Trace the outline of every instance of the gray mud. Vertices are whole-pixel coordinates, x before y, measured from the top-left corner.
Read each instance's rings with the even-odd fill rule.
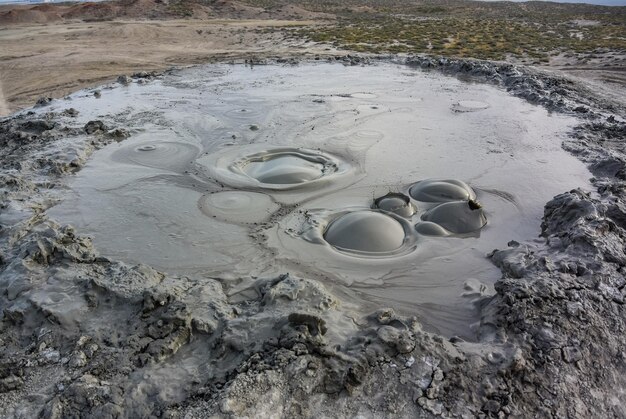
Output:
[[[468,296],[465,283],[471,279],[483,283],[487,295],[501,272],[484,256],[496,246],[505,246],[511,238],[530,240],[538,236],[543,204],[557,193],[586,183],[590,175],[584,165],[559,147],[576,122],[574,118],[549,113],[485,84],[465,82],[388,63],[357,68],[325,63],[307,63],[296,67],[274,66],[253,67],[220,65],[188,70],[147,84],[110,89],[99,100],[87,95],[71,99],[86,120],[94,115],[116,114],[136,108],[149,122],[130,138],[99,151],[70,185],[74,194],[47,214],[91,236],[102,255],[129,263],[145,263],[166,273],[220,278],[230,296],[252,285],[248,277],[273,277],[287,272],[304,278],[318,280],[366,314],[384,304],[404,315],[417,316],[427,330],[475,341],[479,316],[474,295]],[[411,204],[416,210],[408,222],[432,221],[443,230],[436,233],[403,226],[407,233],[388,242],[383,222],[371,232],[357,231],[333,244],[323,239],[325,227],[346,210],[370,210],[374,199],[390,192],[413,194]],[[464,213],[433,208],[437,202],[478,198],[485,210]],[[452,109],[460,98],[486,100],[494,106],[460,114]],[[379,243],[386,251],[355,259],[356,255]],[[224,192],[239,198],[223,202]],[[432,192],[442,194],[433,203]],[[487,217],[488,226],[477,225]]]
[[[253,67],[209,66],[168,73],[149,83],[104,87],[98,100],[88,91],[0,121],[0,270],[1,298],[0,415],[10,417],[159,417],[254,416],[317,417],[626,416],[620,397],[625,384],[626,356],[623,352],[626,216],[623,104],[606,102],[569,80],[509,65],[424,58],[365,64],[357,57],[337,64]],[[460,179],[455,188],[429,189],[420,180]],[[376,200],[391,191],[396,198],[386,203]]]

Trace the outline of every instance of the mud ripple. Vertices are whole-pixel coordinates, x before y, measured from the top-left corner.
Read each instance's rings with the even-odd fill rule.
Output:
[[[261,193],[245,191],[224,191],[205,195],[200,198],[198,205],[202,213],[210,217],[214,217],[226,222],[245,223],[262,222],[267,220],[279,207],[269,196]]]
[[[469,100],[462,100],[452,105],[451,108],[454,112],[464,113],[465,112],[473,112],[483,110],[489,108],[489,104],[481,101]]]
[[[182,170],[190,164],[199,153],[199,149],[195,146],[189,143],[173,142],[151,142],[138,145],[125,146],[114,152],[111,157],[115,161],[124,163],[141,165],[142,166],[177,171]]]

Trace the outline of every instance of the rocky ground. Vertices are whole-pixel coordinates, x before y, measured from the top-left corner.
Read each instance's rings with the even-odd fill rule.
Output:
[[[79,170],[95,150],[113,141],[123,141],[142,121],[112,114],[84,125],[76,123],[76,109],[47,114],[44,99],[38,112],[25,112],[0,121],[0,308],[0,415],[4,417],[205,417],[210,416],[267,417],[471,417],[544,416],[573,417],[626,417],[626,409],[621,401],[626,382],[625,328],[626,158],[621,141],[626,137],[625,104],[607,99],[566,78],[523,67],[479,61],[421,57],[352,57],[339,59],[347,65],[367,65],[378,60],[396,60],[411,66],[495,84],[511,93],[556,112],[577,115],[580,122],[564,147],[589,165],[595,189],[565,191],[546,204],[541,243],[509,243],[509,248],[495,250],[488,256],[503,271],[494,296],[480,301],[482,318],[477,342],[448,339],[424,331],[415,319],[398,317],[391,308],[383,307],[367,316],[355,316],[350,308],[316,281],[285,275],[257,279],[249,301],[231,302],[216,279],[168,276],[147,266],[130,266],[99,256],[90,239],[48,218],[45,210],[60,200],[68,175]],[[154,75],[143,73],[119,81],[132,84]]]

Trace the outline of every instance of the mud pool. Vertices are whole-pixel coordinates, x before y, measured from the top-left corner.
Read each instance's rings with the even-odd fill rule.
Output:
[[[590,174],[582,163],[561,149],[561,143],[575,122],[572,118],[551,114],[497,88],[391,64],[360,67],[335,64],[303,64],[295,66],[212,65],[185,70],[146,84],[113,85],[96,99],[91,92],[79,92],[57,107],[75,106],[84,122],[104,116],[129,115],[144,128],[131,130],[131,138],[100,150],[72,181],[69,197],[48,212],[52,218],[76,226],[81,234],[90,234],[101,255],[133,263],[145,263],[163,271],[221,279],[233,301],[255,297],[250,278],[276,275],[287,272],[319,280],[359,311],[391,306],[400,313],[416,315],[427,328],[448,336],[459,335],[472,340],[477,299],[492,292],[492,285],[502,274],[484,255],[513,241],[537,238],[544,204],[558,193],[587,184]],[[442,203],[423,180],[455,180]],[[472,201],[481,215],[471,221],[472,228],[460,228],[446,222],[474,214]]]

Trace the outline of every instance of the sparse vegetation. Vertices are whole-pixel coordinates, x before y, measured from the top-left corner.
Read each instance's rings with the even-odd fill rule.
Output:
[[[369,0],[331,1],[327,0],[319,2],[302,1],[301,6],[312,10],[336,14],[339,18],[336,24],[302,29],[291,32],[294,36],[303,37],[316,42],[325,42],[358,52],[431,53],[438,55],[500,60],[509,57],[525,58],[536,62],[547,61],[551,55],[570,52],[581,54],[593,52],[602,49],[626,53],[626,8],[612,8],[579,4],[560,4],[537,2],[519,4],[510,2],[489,3],[452,1],[432,3],[425,2]],[[251,5],[273,7],[284,4],[287,0],[248,0]]]

